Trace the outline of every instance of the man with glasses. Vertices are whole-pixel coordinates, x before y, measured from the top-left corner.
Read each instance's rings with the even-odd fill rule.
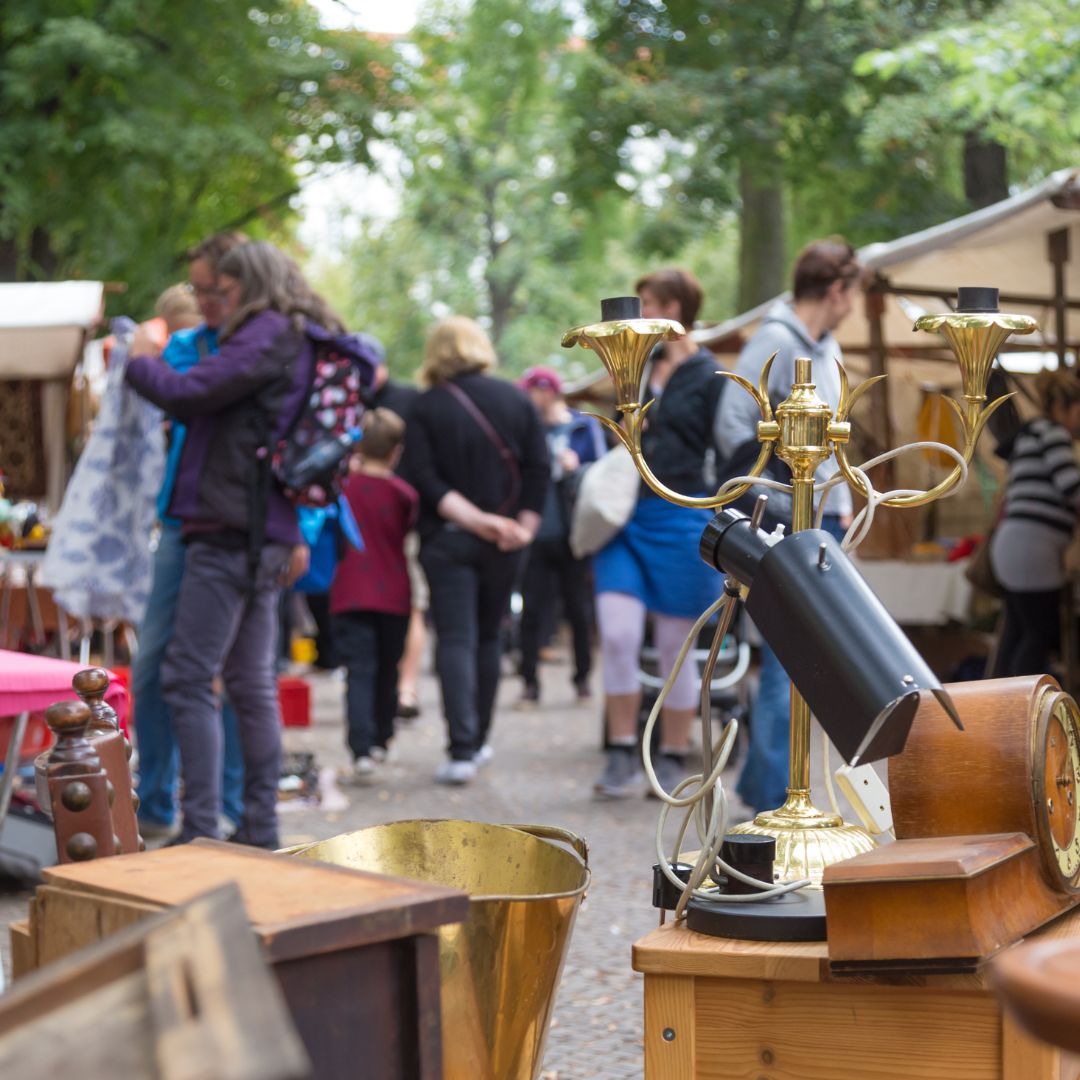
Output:
[[[177,756],[170,714],[161,692],[160,665],[171,637],[186,552],[181,539],[180,523],[166,515],[185,438],[185,427],[174,419],[171,423],[165,474],[157,504],[161,530],[154,560],[153,583],[143,624],[139,632],[139,649],[132,670],[134,718],[139,755],[138,782],[140,832],[148,839],[168,837],[178,832],[176,788],[178,771]],[[226,313],[217,275],[217,265],[227,252],[248,240],[242,233],[224,232],[210,236],[189,253],[189,282],[203,319],[202,325],[173,334],[164,350],[163,359],[180,372],[187,370],[218,351],[217,333]],[[222,812],[235,829],[243,813],[243,769],[235,712],[225,703],[222,714],[225,732]]]

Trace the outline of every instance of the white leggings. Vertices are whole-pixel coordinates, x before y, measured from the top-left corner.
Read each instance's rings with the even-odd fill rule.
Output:
[[[600,640],[603,681],[606,695],[620,695],[639,692],[639,661],[644,638],[646,609],[642,602],[629,594],[607,591],[596,596],[597,622]],[[660,676],[666,679],[672,670],[680,648],[696,620],[653,613],[653,638],[659,657]],[[699,676],[696,663],[688,657],[664,704],[668,709],[696,709],[699,695]]]

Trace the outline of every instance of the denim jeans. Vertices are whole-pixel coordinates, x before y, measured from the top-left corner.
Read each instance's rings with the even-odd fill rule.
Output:
[[[278,838],[276,809],[281,756],[281,724],[276,675],[277,615],[282,576],[289,557],[289,547],[270,543],[263,548],[256,581],[251,583],[247,551],[216,547],[206,542],[189,543],[176,611],[175,629],[161,668],[161,687],[171,711],[184,779],[182,839],[217,836],[223,761],[223,733],[214,681],[220,672],[237,717],[244,767],[243,815],[237,836],[256,845],[276,845]]]
[[[488,738],[500,671],[500,628],[522,557],[521,552],[503,553],[493,544],[454,527],[444,527],[423,542],[419,558],[430,586],[430,609],[436,633],[435,656],[449,738],[449,751],[452,759],[470,761]]]
[[[163,524],[153,566],[153,581],[146,614],[138,636],[139,648],[132,667],[132,690],[135,730],[139,753],[138,794],[140,800],[139,819],[163,826],[172,825],[176,811],[178,759],[171,717],[161,689],[160,666],[173,632],[177,600],[184,569],[185,550],[178,525]],[[226,702],[223,706],[224,748],[222,811],[238,825],[242,815],[243,766],[235,712]]]
[[[761,661],[758,690],[751,712],[748,753],[737,785],[737,793],[742,801],[757,812],[778,809],[785,802],[789,772],[790,720],[790,701],[791,685],[787,674],[771,648],[763,642],[761,649]],[[825,514],[822,528],[841,540],[844,532],[836,515]]]

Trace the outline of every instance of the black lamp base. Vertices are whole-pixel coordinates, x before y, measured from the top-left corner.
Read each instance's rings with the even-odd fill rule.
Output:
[[[695,899],[690,901],[686,909],[686,924],[688,929],[711,936],[760,941],[807,941],[818,942],[826,940],[826,923],[824,894],[821,889],[804,888],[772,899],[737,903]]]

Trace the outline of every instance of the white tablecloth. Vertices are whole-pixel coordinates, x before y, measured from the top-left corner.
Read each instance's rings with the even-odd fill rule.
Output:
[[[968,617],[972,588],[964,576],[967,560],[952,562],[913,562],[901,560],[876,560],[855,558],[856,567],[896,621],[902,625],[942,625],[951,621],[964,621]]]

